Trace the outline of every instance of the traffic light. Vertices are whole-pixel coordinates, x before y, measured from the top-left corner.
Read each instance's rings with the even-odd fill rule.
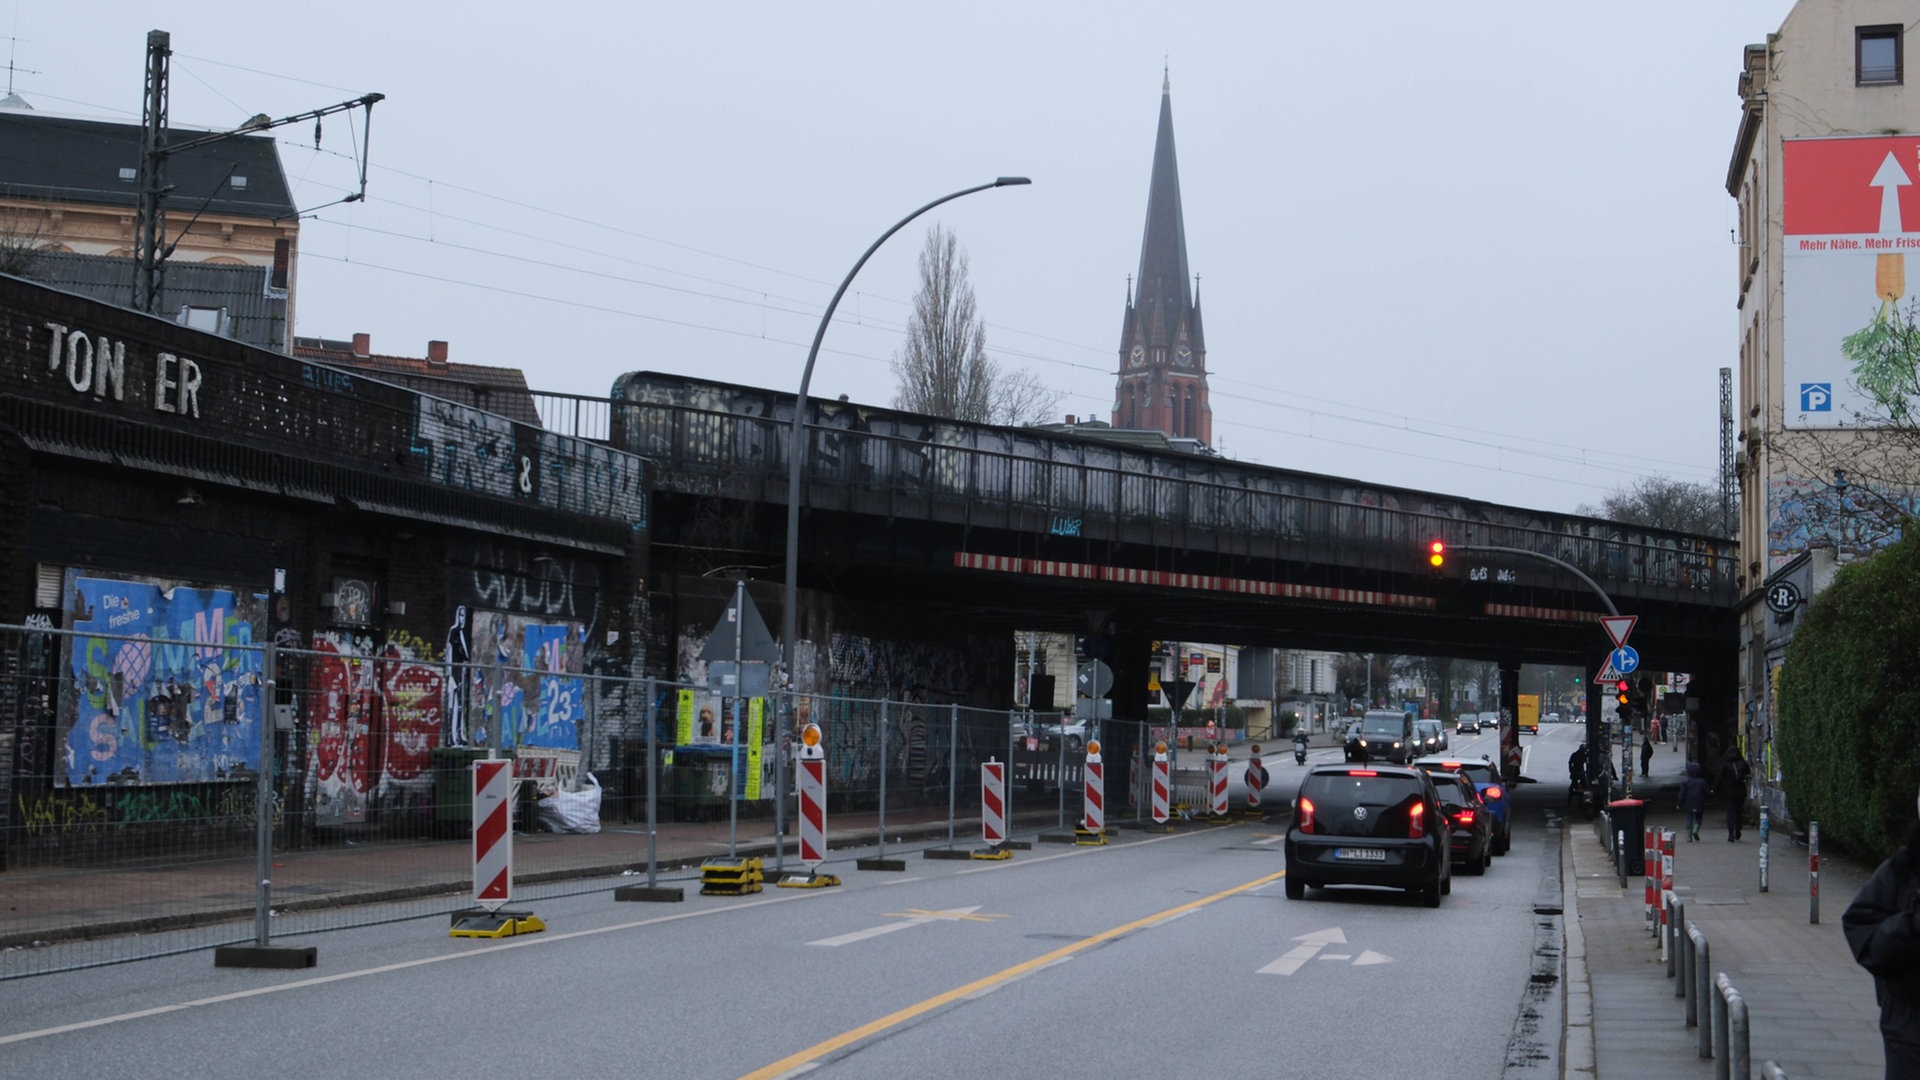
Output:
[[[1446,556],[1446,545],[1444,541],[1436,539],[1430,542],[1428,561],[1433,572],[1437,574],[1443,569]]]
[[[1615,695],[1619,713],[1624,719],[1632,709],[1632,694],[1629,683],[1624,679],[1617,682],[1615,688]]]

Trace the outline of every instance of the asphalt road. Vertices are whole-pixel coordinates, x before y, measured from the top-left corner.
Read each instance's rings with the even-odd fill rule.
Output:
[[[683,904],[619,904],[605,894],[539,902],[547,932],[498,941],[449,938],[444,923],[416,921],[317,936],[321,967],[297,973],[215,969],[206,953],[17,981],[0,994],[0,1056],[8,1076],[239,1077],[267,1075],[558,1077],[921,1077],[1141,1075],[1484,1078],[1498,1076],[1529,978],[1535,896],[1548,846],[1538,812],[1517,818],[1514,848],[1484,877],[1456,876],[1453,893],[1434,911],[1385,890],[1324,890],[1285,900],[1280,825],[1245,824],[1159,833],[1121,830],[1106,847],[1039,845],[1004,862],[910,860],[904,873],[851,871],[837,889],[768,889],[742,898],[689,895]],[[1301,773],[1290,752],[1268,758],[1270,803],[1289,800]],[[1339,748],[1318,747],[1315,760],[1338,760]]]

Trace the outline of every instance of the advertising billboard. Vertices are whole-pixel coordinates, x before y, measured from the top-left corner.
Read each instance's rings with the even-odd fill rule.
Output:
[[[1920,252],[1920,135],[1785,139],[1782,168],[1784,422],[1788,428],[1830,428],[1881,425],[1890,416],[1905,415],[1911,403],[1908,380],[1898,373],[1902,363],[1911,365],[1910,342],[1892,331],[1914,313],[1914,295],[1906,283],[1910,256]]]

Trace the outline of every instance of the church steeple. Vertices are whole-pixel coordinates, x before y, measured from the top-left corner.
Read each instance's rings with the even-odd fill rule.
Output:
[[[1171,436],[1211,443],[1211,411],[1207,396],[1205,354],[1197,298],[1190,285],[1170,100],[1170,77],[1164,76],[1138,277],[1130,290],[1123,326],[1114,417],[1115,427],[1159,430]]]

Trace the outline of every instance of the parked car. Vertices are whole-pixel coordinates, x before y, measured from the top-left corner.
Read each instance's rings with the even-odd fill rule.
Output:
[[[1435,719],[1422,719],[1414,721],[1414,751],[1416,755],[1440,753],[1448,749],[1449,745],[1448,737],[1442,721]]]
[[[1470,757],[1427,756],[1416,759],[1413,764],[1422,770],[1460,773],[1472,783],[1483,804],[1492,815],[1492,852],[1496,855],[1505,855],[1511,847],[1511,826],[1510,803],[1498,770],[1486,754]]]
[[[1438,907],[1441,897],[1451,892],[1450,830],[1434,784],[1425,771],[1402,766],[1363,766],[1325,764],[1314,766],[1301,783],[1295,799],[1293,817],[1284,844],[1286,866],[1285,893],[1292,900],[1302,899],[1306,888],[1336,885],[1384,886],[1405,889],[1429,907]]]
[[[1080,751],[1088,737],[1087,724],[1084,719],[1071,719],[1064,722],[1057,722],[1041,726],[1041,736],[1051,744],[1064,738],[1066,747],[1070,751]]]
[[[1470,874],[1483,875],[1492,863],[1492,816],[1483,803],[1470,780],[1458,772],[1429,771],[1448,823],[1450,838],[1450,854],[1454,862]]]
[[[1363,715],[1355,732],[1349,735],[1345,745],[1345,757],[1348,762],[1388,761],[1397,764],[1407,764],[1416,754],[1413,749],[1413,721],[1410,714],[1389,710],[1372,710]]]

